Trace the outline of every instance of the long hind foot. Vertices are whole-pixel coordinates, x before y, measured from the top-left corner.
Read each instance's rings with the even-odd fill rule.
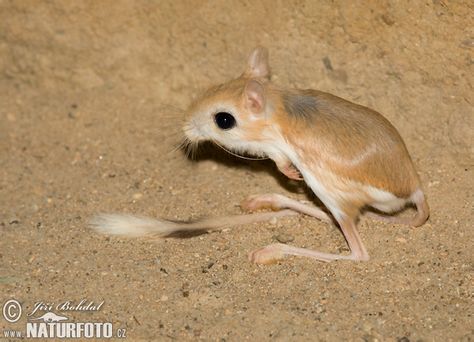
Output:
[[[254,263],[267,265],[275,263],[289,255],[309,257],[318,261],[329,262],[335,260],[344,260],[363,261],[368,260],[368,256],[362,256],[352,253],[349,255],[343,255],[326,253],[308,249],[300,248],[289,245],[278,243],[274,244],[271,244],[253,251],[249,255],[249,260]]]
[[[241,208],[248,211],[255,211],[261,209],[270,209],[276,211],[284,209],[290,209],[319,219],[326,222],[331,222],[329,215],[315,206],[309,205],[279,194],[264,194],[262,195],[254,195],[249,197],[240,204]]]
[[[279,243],[269,245],[251,252],[249,255],[249,260],[258,264],[270,264],[282,259],[287,255],[302,256],[325,262],[329,262],[335,260],[342,260],[365,261],[369,260],[369,256],[358,233],[354,219],[342,218],[339,222],[342,232],[350,248],[351,254],[345,255],[327,253],[301,248]]]

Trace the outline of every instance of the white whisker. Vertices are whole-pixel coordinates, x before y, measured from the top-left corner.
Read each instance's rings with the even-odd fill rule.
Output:
[[[234,156],[242,159],[249,160],[254,160],[252,161],[261,160],[266,160],[270,158],[266,157],[249,157],[240,155],[229,150],[215,141],[212,141],[213,143],[225,151]]]

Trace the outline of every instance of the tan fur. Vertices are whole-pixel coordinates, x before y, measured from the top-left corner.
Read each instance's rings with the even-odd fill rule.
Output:
[[[429,209],[420,186],[420,182],[406,147],[399,133],[389,121],[376,111],[330,94],[315,90],[281,89],[270,82],[268,54],[264,48],[256,48],[250,56],[246,71],[238,78],[211,89],[191,107],[185,133],[190,141],[211,140],[230,150],[270,157],[285,175],[293,179],[303,179],[327,207],[338,222],[351,248],[351,260],[368,260],[368,255],[357,232],[355,223],[363,207],[370,206],[385,212],[393,212],[401,209],[408,203],[414,203],[419,211],[415,218],[401,222],[421,226],[429,216]],[[274,245],[258,251],[250,258],[257,262],[286,254],[310,256],[325,261],[346,258],[342,256]],[[229,129],[219,128],[214,116],[223,110],[235,117],[236,125]],[[276,206],[288,204],[287,208],[302,212],[308,212],[308,208],[303,208],[290,201],[282,201],[276,197],[270,197]]]
[[[396,129],[380,114],[370,109],[350,102],[333,95],[314,90],[281,89],[271,83],[267,49],[257,47],[251,54],[245,71],[239,78],[211,88],[200,98],[191,105],[188,112],[189,118],[183,128],[189,146],[194,146],[201,141],[210,140],[238,156],[239,151],[271,158],[282,173],[293,180],[304,180],[324,204],[338,223],[351,251],[350,255],[332,254],[281,244],[273,244],[254,251],[249,256],[250,260],[257,263],[269,263],[289,255],[303,256],[326,262],[334,260],[368,260],[369,256],[357,231],[356,222],[362,208],[368,205],[388,214],[401,209],[408,203],[416,204],[417,216],[408,219],[381,215],[372,211],[372,216],[393,222],[408,224],[415,226],[421,225],[428,219],[429,209],[420,186],[420,182],[404,143]],[[185,232],[218,230],[225,227],[263,221],[300,213],[312,216],[323,221],[330,221],[330,216],[319,208],[276,194],[265,194],[250,197],[242,203],[242,208],[251,211],[267,208],[271,208],[278,211],[206,219],[195,222],[172,222],[167,220],[144,218],[126,215],[101,215],[91,222],[91,226],[102,233],[128,236],[156,235],[167,236]]]
[[[345,178],[388,191],[401,198],[408,198],[419,186],[419,180],[405,145],[397,130],[380,114],[368,108],[355,104],[333,95],[315,90],[284,90],[276,88],[269,82],[263,83],[269,104],[274,109],[270,117],[263,117],[251,120],[251,115],[245,106],[243,95],[246,79],[242,77],[211,89],[189,109],[189,113],[195,113],[210,104],[232,102],[237,104],[241,121],[240,125],[246,140],[259,142],[266,138],[261,133],[272,126],[278,126],[284,136],[311,169],[321,168],[329,171],[340,177]],[[284,107],[284,93],[301,94],[315,98],[316,110],[312,107],[301,116],[288,114]]]
[[[268,92],[276,103],[275,122],[281,129],[285,137],[304,159],[309,167],[315,170],[319,167],[333,173],[334,175],[391,192],[398,197],[407,198],[420,186],[418,178],[410,157],[403,141],[396,129],[380,114],[370,109],[350,102],[333,95],[314,90],[301,91],[315,99],[316,107],[309,119],[306,112],[305,117],[289,116],[285,110],[281,94],[286,91],[268,88]],[[299,90],[292,90],[294,94]]]

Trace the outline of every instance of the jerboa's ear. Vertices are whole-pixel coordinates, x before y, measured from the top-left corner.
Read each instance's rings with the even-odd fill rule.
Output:
[[[250,79],[247,83],[245,87],[244,96],[245,105],[247,109],[251,112],[255,114],[259,114],[264,112],[266,102],[264,86],[259,82],[254,79]]]
[[[270,79],[270,69],[268,61],[268,50],[263,47],[258,47],[253,50],[248,59],[248,65],[246,70],[244,74],[246,77],[253,78],[265,78]]]

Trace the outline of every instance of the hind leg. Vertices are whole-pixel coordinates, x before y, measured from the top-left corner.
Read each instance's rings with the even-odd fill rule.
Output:
[[[300,248],[279,243],[270,245],[256,250],[249,254],[249,260],[258,264],[270,264],[291,255],[308,257],[317,260],[327,262],[335,260],[343,260],[364,261],[369,260],[369,256],[365,248],[359,235],[355,224],[355,220],[346,218],[339,221],[340,226],[352,254],[345,255],[326,253],[308,249]]]
[[[425,223],[429,216],[429,207],[422,191],[418,189],[411,196],[407,201],[408,203],[412,202],[416,206],[417,212],[414,217],[400,217],[380,214],[373,212],[367,212],[366,215],[373,218],[386,222],[398,224],[402,224],[416,227],[421,225]],[[400,209],[399,207],[394,209]]]
[[[271,209],[276,211],[284,209],[289,209],[311,216],[315,217],[323,221],[327,222],[331,222],[330,216],[322,210],[317,207],[312,205],[308,205],[298,201],[282,195],[278,194],[266,194],[262,195],[257,195],[251,196],[245,200],[241,204],[241,208],[248,211],[254,211],[260,209]]]

